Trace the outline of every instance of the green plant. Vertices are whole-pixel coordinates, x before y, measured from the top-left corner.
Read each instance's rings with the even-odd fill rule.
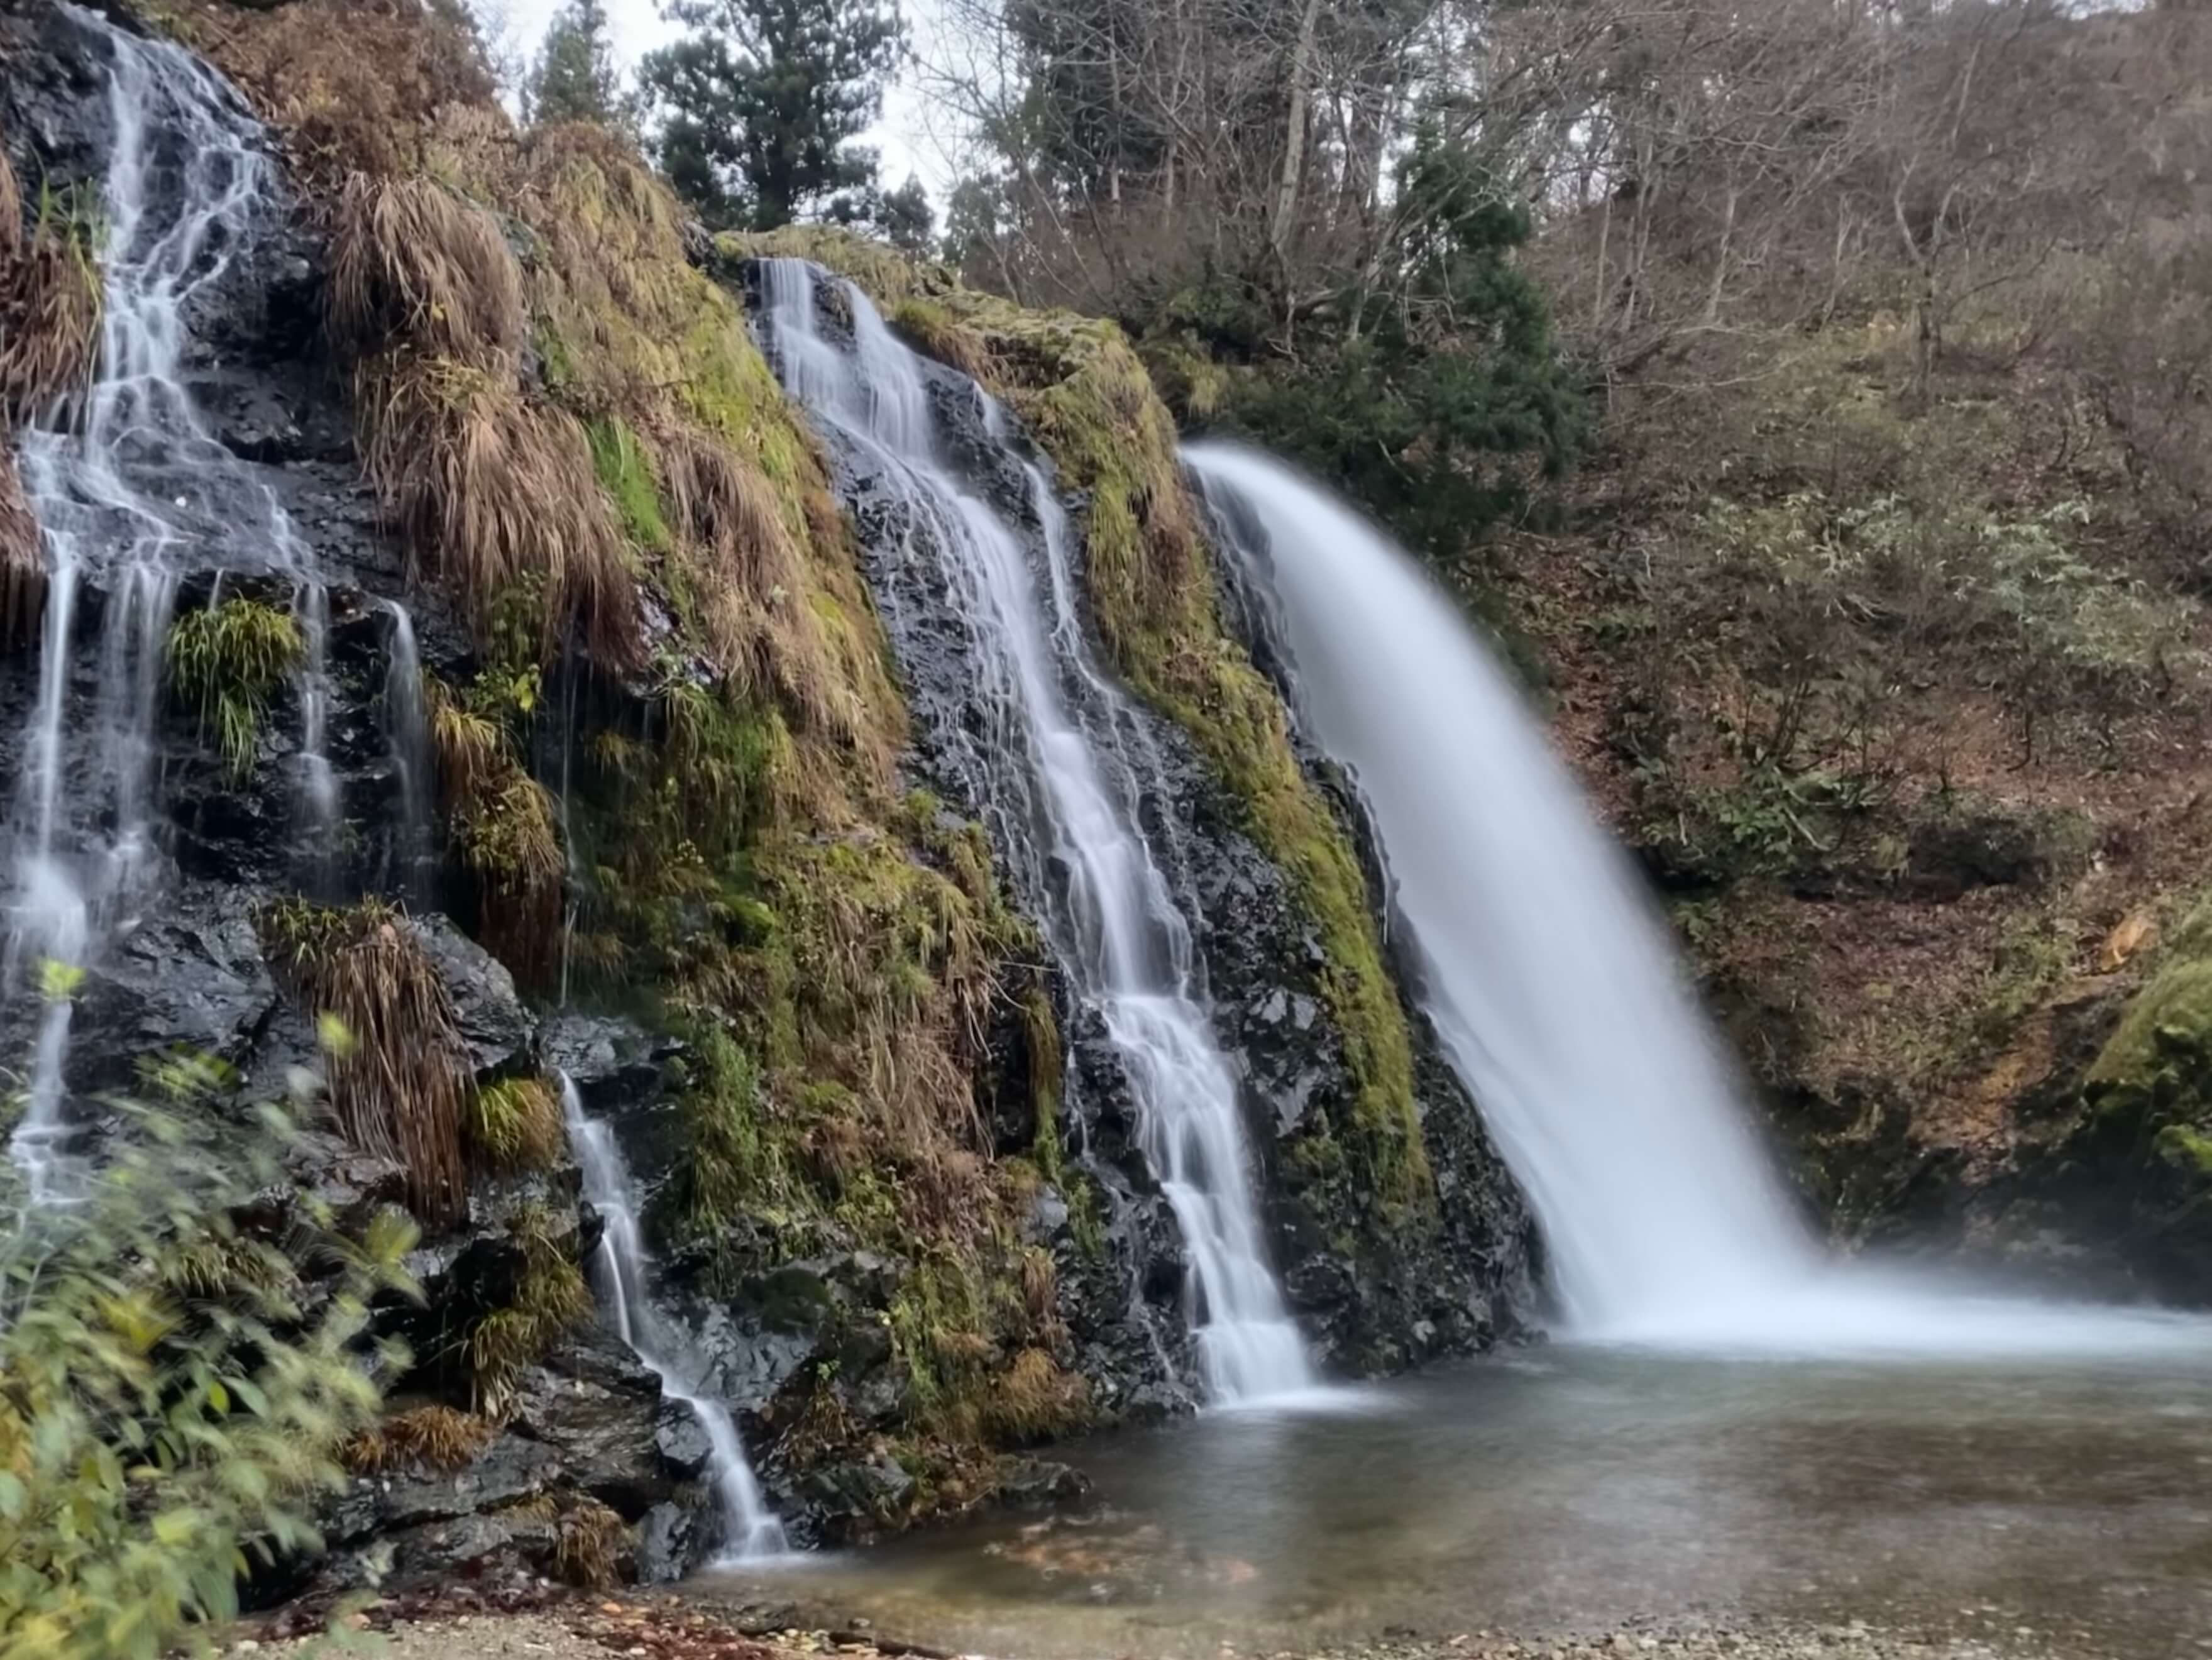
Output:
[[[469,1142],[495,1168],[543,1170],[552,1165],[566,1143],[562,1110],[556,1087],[544,1077],[533,1075],[499,1079],[477,1090],[465,1110],[464,1126]]]
[[[592,1308],[592,1294],[580,1268],[568,1250],[548,1210],[535,1204],[522,1207],[507,1220],[507,1233],[520,1258],[512,1298],[506,1305],[481,1313],[470,1326],[462,1342],[477,1413],[495,1420],[503,1416],[512,1402],[523,1371],[543,1358],[560,1335],[587,1318]]]
[[[171,684],[179,696],[196,711],[203,731],[213,738],[235,778],[252,771],[260,721],[276,689],[304,660],[305,644],[300,625],[291,615],[255,599],[238,597],[185,613],[171,626],[166,657]]]
[[[0,1651],[30,1660],[154,1660],[193,1631],[235,1613],[237,1578],[252,1562],[314,1546],[313,1501],[343,1484],[338,1450],[375,1418],[378,1374],[404,1365],[403,1353],[368,1340],[368,1301],[380,1291],[413,1292],[399,1264],[416,1237],[404,1216],[382,1214],[356,1240],[332,1234],[312,1207],[296,1207],[286,1228],[263,1233],[251,1202],[281,1181],[290,1124],[273,1108],[240,1122],[219,1119],[192,1099],[216,1075],[206,1067],[172,1062],[157,1077],[169,1098],[158,1109],[115,1104],[124,1122],[80,1204],[36,1213],[0,1252]]]

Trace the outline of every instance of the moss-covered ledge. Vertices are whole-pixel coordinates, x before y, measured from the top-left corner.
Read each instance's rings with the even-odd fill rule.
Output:
[[[1058,312],[1037,312],[962,287],[944,267],[908,260],[882,246],[833,228],[808,227],[719,240],[726,258],[805,257],[854,281],[918,348],[980,379],[1022,417],[1068,484],[1087,493],[1088,583],[1094,618],[1114,664],[1134,690],[1190,734],[1241,804],[1252,839],[1288,874],[1323,945],[1322,989],[1342,1033],[1357,1091],[1350,1138],[1377,1193],[1415,1215],[1433,1209],[1434,1189],[1413,1093],[1413,1045],[1403,1006],[1384,963],[1374,909],[1351,836],[1297,759],[1279,696],[1221,622],[1214,572],[1176,454],[1176,431],[1136,354],[1115,323]]]

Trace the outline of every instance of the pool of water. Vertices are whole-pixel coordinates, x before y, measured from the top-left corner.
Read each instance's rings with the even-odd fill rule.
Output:
[[[1064,1454],[1096,1483],[1096,1505],[1058,1517],[1000,1517],[863,1552],[828,1555],[761,1581],[720,1575],[700,1590],[737,1600],[769,1597],[943,1647],[1038,1657],[1304,1647],[1405,1627],[1435,1637],[1477,1629],[1580,1631],[1632,1620],[1865,1620],[1888,1629],[2013,1637],[2025,1627],[2039,1649],[2067,1654],[2149,1657],[2212,1652],[2212,1348],[2179,1343],[2131,1358],[1936,1361],[1686,1358],[1627,1349],[1556,1345],[1280,1408],[1226,1412],[1102,1439]]]

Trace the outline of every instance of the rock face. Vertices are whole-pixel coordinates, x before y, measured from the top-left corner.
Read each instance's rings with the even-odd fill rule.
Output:
[[[1181,728],[1131,702],[1121,744],[1142,758],[1139,828],[1193,927],[1217,1036],[1237,1070],[1276,1263],[1292,1307],[1328,1371],[1360,1375],[1401,1368],[1437,1354],[1474,1351],[1517,1329],[1533,1306],[1534,1230],[1525,1205],[1423,1021],[1415,1020],[1419,1098],[1439,1200],[1434,1214],[1395,1214],[1364,1183],[1328,1128],[1349,1123],[1357,1090],[1321,983],[1327,955],[1288,881],[1241,828],[1244,809]],[[1181,1315],[1187,1273],[1175,1226],[1142,1152],[1131,1093],[1103,1031],[1062,1000],[1060,1014],[1073,1045],[1069,1149],[1111,1199],[1104,1250],[1085,1256],[1067,1224],[1064,1194],[1042,1195],[1037,1221],[1074,1296],[1067,1316],[1087,1348],[1086,1372],[1115,1406],[1141,1412],[1164,1398],[1191,1398],[1194,1368]],[[991,796],[975,739],[999,721],[978,681],[971,628],[927,561],[905,552],[900,512],[863,455],[840,455],[840,485],[860,529],[864,562],[889,623],[916,720],[920,767],[930,787],[964,814],[980,812]],[[1025,536],[1036,581],[1049,584],[1026,460],[1042,460],[1024,440],[990,428],[966,378],[937,368],[929,383],[938,421],[965,483]],[[999,847],[1025,909],[1043,914],[1051,871],[1025,872],[1020,848]],[[1034,1131],[1017,1110],[1000,1133],[1017,1146]],[[827,289],[819,314],[839,317],[842,301]]]
[[[185,376],[210,429],[240,464],[223,487],[280,502],[328,590],[327,750],[341,806],[329,845],[307,849],[298,814],[299,687],[288,682],[271,697],[242,773],[216,751],[194,710],[163,696],[153,730],[157,876],[90,961],[76,1000],[67,1078],[81,1141],[95,1156],[105,1124],[94,1098],[136,1087],[144,1061],[176,1050],[217,1057],[236,1071],[240,1101],[286,1098],[299,1070],[320,1062],[313,1023],[273,970],[262,912],[312,882],[315,897],[337,903],[391,889],[398,787],[381,705],[393,647],[392,602],[411,606],[424,660],[450,674],[467,662],[462,635],[434,599],[409,589],[354,452],[350,417],[321,339],[323,253],[302,223],[233,252],[226,276],[199,291],[186,314]],[[479,1454],[451,1470],[404,1456],[356,1479],[324,1517],[327,1555],[263,1570],[244,1590],[250,1602],[444,1575],[554,1573],[573,1517],[601,1505],[637,1529],[630,1564],[645,1577],[673,1578],[703,1545],[696,1464],[663,1454],[668,1420],[689,1415],[662,1399],[659,1381],[617,1344],[586,1324],[524,1371],[495,1435]],[[392,1383],[401,1416],[437,1398],[467,1405],[441,1370],[471,1309],[500,1304],[518,1268],[517,1218],[550,1214],[556,1248],[580,1256],[593,1220],[577,1206],[575,1170],[558,1166],[539,1177],[480,1183],[461,1223],[425,1238],[410,1265],[425,1291],[422,1307],[386,1310],[380,1324],[410,1341],[416,1371]],[[20,178],[98,189],[112,139],[104,40],[49,4],[0,4],[0,133]],[[404,921],[444,982],[472,1072],[483,1082],[538,1070],[538,1021],[504,969],[447,916],[432,910]],[[213,502],[204,525],[185,522],[170,550],[179,614],[222,596],[289,607],[295,589],[225,522],[258,522],[240,502]],[[295,1195],[325,1205],[340,1227],[356,1227],[406,1196],[405,1171],[311,1122],[289,1156]],[[76,605],[64,767],[74,777],[98,766],[94,718],[106,676],[99,627],[110,601],[95,559]],[[18,776],[39,690],[40,652],[29,648],[0,656],[0,763]],[[0,1037],[20,1056],[38,1007],[20,985],[0,1004]]]

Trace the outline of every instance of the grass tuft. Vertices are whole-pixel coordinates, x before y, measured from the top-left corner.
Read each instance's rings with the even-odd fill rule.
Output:
[[[563,1583],[582,1589],[598,1590],[610,1588],[617,1582],[619,1556],[629,1538],[629,1530],[619,1514],[601,1502],[586,1497],[562,1511],[558,1517],[554,1557],[555,1573]]]
[[[257,929],[278,976],[315,1015],[334,1017],[343,1034],[326,1058],[332,1108],[347,1138],[366,1152],[397,1159],[408,1171],[410,1208],[428,1225],[457,1221],[465,1210],[466,1184],[460,1124],[474,1085],[451,1000],[410,918],[386,902],[372,899],[345,909],[290,900],[267,904],[257,915]]]
[[[465,1115],[464,1128],[468,1144],[494,1168],[510,1170],[545,1170],[556,1162],[567,1142],[562,1109],[556,1086],[541,1076],[502,1079],[477,1090]]]
[[[173,624],[167,645],[167,666],[172,689],[198,714],[202,732],[216,744],[234,779],[243,779],[253,768],[261,721],[277,686],[300,666],[305,656],[305,642],[295,617],[258,600],[240,597],[185,613]]]
[[[416,1467],[442,1473],[459,1469],[474,1459],[496,1434],[495,1426],[484,1419],[438,1403],[391,1414],[349,1440],[340,1456],[347,1469],[358,1475]]]
[[[587,1319],[594,1304],[584,1273],[556,1236],[551,1215],[541,1206],[524,1206],[507,1222],[508,1237],[521,1253],[522,1263],[511,1303],[481,1315],[470,1328],[463,1344],[477,1410],[489,1419],[500,1420],[511,1407],[524,1370],[541,1360],[562,1335]]]
[[[0,206],[15,205],[3,216],[9,237],[0,244],[0,423],[27,421],[46,412],[58,400],[83,387],[95,366],[105,290],[94,252],[100,243],[98,226],[88,198],[76,192],[41,189],[33,221],[27,235],[21,228],[20,190],[11,170],[0,178]]]

